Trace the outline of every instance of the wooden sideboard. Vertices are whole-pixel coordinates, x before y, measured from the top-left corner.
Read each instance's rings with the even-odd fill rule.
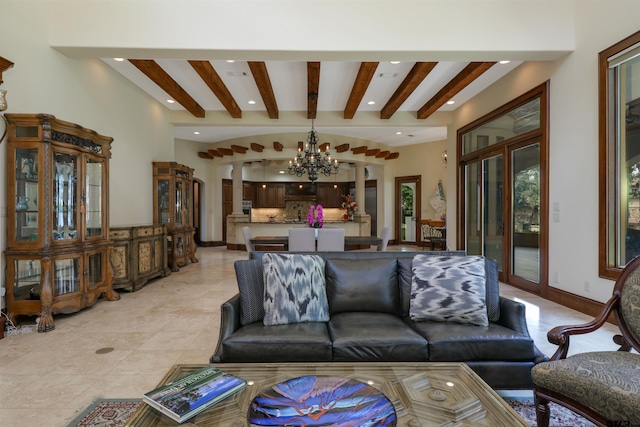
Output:
[[[164,277],[171,274],[171,269],[168,268],[167,251],[167,225],[143,225],[141,226],[123,226],[110,228],[110,238],[113,243],[110,259],[114,269],[113,280],[113,288],[135,291],[141,288],[150,280],[157,277]]]

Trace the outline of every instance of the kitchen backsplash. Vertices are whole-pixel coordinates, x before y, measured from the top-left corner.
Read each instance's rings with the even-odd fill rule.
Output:
[[[274,220],[277,222],[292,221],[298,221],[298,211],[300,214],[301,221],[306,222],[310,207],[314,203],[302,201],[286,201],[286,208],[253,208],[251,212],[251,222],[269,222],[269,217],[275,215]],[[325,221],[338,221],[343,220],[343,216],[346,210],[339,208],[323,208],[323,216]]]

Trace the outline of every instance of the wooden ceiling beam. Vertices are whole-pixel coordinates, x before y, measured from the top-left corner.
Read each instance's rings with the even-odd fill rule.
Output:
[[[300,151],[304,150],[304,142],[302,141],[298,141],[297,146],[297,150]]]
[[[366,152],[368,148],[367,146],[359,146],[361,147],[356,147],[352,149],[353,154],[362,154]]]
[[[146,60],[130,59],[129,61],[144,74],[161,88],[171,97],[197,118],[205,118],[205,111],[179,84],[163,69],[153,60]]]
[[[390,151],[380,151],[379,153],[374,156],[377,158],[385,158],[391,154]]]
[[[198,157],[205,159],[213,159],[213,156],[211,155],[207,152],[198,152]]]
[[[259,152],[263,152],[264,146],[256,143],[251,143],[250,146],[252,151]]]
[[[330,143],[328,142],[324,142],[326,143],[320,144],[319,148],[321,152],[324,152],[330,149]]]
[[[384,107],[383,108],[380,113],[380,119],[389,119],[415,90],[435,67],[438,62],[416,62],[415,64]]]
[[[353,119],[354,116],[368,88],[377,68],[379,62],[362,62],[359,69],[343,114],[344,119]]]
[[[268,114],[269,118],[274,119],[279,119],[279,111],[268,72],[266,66],[265,62],[249,61],[248,64],[262,98]]]
[[[217,149],[219,153],[220,153],[224,156],[225,155],[232,156],[234,153],[232,149],[230,148],[225,148],[221,147]]]
[[[210,149],[206,151],[208,152],[207,153],[213,157],[223,157],[223,155],[216,149]]]
[[[280,142],[274,141],[273,144],[274,150],[278,152],[284,151],[283,150],[283,146]]]
[[[471,62],[433,97],[422,107],[417,111],[417,119],[426,119],[449,100],[466,87],[481,75],[493,66],[497,62]]]
[[[390,153],[385,159],[386,160],[391,160],[399,158],[400,153],[398,152],[392,152],[394,153]]]
[[[231,150],[235,153],[244,154],[247,152],[248,148],[246,147],[235,145],[231,145]]]
[[[365,155],[368,156],[375,156],[380,153],[381,150],[379,149],[369,149],[365,151]]]
[[[307,119],[315,119],[317,112],[317,106],[319,89],[320,69],[320,62],[307,62],[308,96],[308,106]]]
[[[223,105],[231,116],[234,118],[242,118],[242,111],[224,83],[209,61],[203,61],[189,60],[188,62]]]
[[[350,145],[348,144],[342,144],[340,145],[335,147],[336,152],[339,153],[345,152],[349,150]]]

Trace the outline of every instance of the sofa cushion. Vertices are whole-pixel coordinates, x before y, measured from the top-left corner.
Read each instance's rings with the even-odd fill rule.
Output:
[[[480,326],[465,324],[434,322],[413,322],[407,318],[407,322],[416,331],[428,341],[430,361],[438,362],[447,361],[455,362],[476,361],[532,361],[536,359],[535,345],[531,337],[493,323],[488,326]]]
[[[401,318],[388,313],[370,312],[344,312],[332,316],[328,324],[329,333],[333,343],[333,361],[427,361],[429,356],[427,341],[403,322]]]
[[[331,315],[344,312],[355,312],[366,311],[396,314],[400,314],[400,306],[399,289],[397,277],[397,261],[393,259],[363,259],[357,260],[335,259],[327,259],[326,272],[327,295]]]
[[[498,265],[496,260],[485,258],[485,277],[486,301],[488,320],[495,323],[500,317],[499,280],[498,279]],[[408,316],[410,308],[412,274],[412,267],[413,257],[398,257],[398,277],[400,288],[402,311],[403,316]]]
[[[263,256],[264,288],[264,325],[274,325],[304,322],[325,322],[329,320],[329,315],[325,283],[325,261],[322,257],[309,255],[268,253]]]
[[[477,256],[455,257],[439,257],[418,255],[414,257],[412,268],[413,272],[410,308],[410,318],[415,321],[439,321],[461,323],[470,323],[475,325],[488,326],[486,302],[484,258]]]
[[[318,362],[331,361],[332,355],[332,344],[327,329],[327,322],[311,322],[282,325],[266,326],[258,322],[241,327],[222,342],[222,362],[301,362],[314,361]]]
[[[264,292],[263,267],[262,260],[256,259],[240,260],[235,262],[234,265],[240,298],[240,324],[245,325],[255,322],[262,321],[264,317],[264,308],[263,304]]]

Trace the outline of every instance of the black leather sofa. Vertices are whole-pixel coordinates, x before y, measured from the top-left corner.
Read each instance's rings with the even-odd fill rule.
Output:
[[[494,389],[526,389],[533,388],[530,372],[533,365],[547,359],[537,348],[527,329],[524,304],[499,296],[497,262],[485,259],[486,300],[489,320],[488,326],[442,322],[413,322],[408,315],[411,290],[411,267],[414,254],[466,256],[461,251],[437,251],[433,252],[315,252],[310,254],[320,255],[326,259],[326,275],[344,275],[336,280],[327,280],[326,289],[330,308],[340,305],[340,313],[334,313],[328,322],[313,322],[266,326],[259,320],[247,323],[246,317],[250,312],[254,317],[263,301],[257,296],[263,287],[261,260],[264,252],[252,252],[249,260],[236,261],[235,266],[239,287],[244,292],[243,299],[239,293],[221,305],[221,324],[217,347],[210,359],[211,363],[266,362],[381,362],[409,362],[413,361],[464,362]],[[395,262],[397,274],[389,280],[380,280],[379,273],[371,265],[383,258]],[[373,293],[368,285],[366,291],[356,288],[362,281],[383,283]],[[350,280],[348,275],[358,271],[358,280]],[[246,289],[259,290],[251,299]],[[340,271],[347,259],[348,271]],[[397,305],[397,309],[385,309],[390,305]]]

